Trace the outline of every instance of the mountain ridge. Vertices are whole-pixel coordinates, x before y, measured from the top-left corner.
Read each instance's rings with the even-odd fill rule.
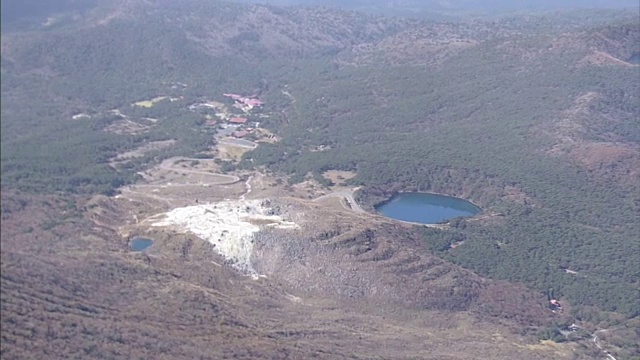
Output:
[[[51,17],[43,14],[2,26],[2,231],[10,240],[10,251],[2,253],[3,292],[12,298],[1,308],[13,333],[2,331],[13,352],[33,339],[54,339],[59,352],[70,346],[65,340],[81,332],[87,343],[118,358],[117,346],[130,350],[143,345],[146,337],[133,337],[137,324],[128,322],[124,333],[100,316],[149,321],[194,341],[184,351],[151,344],[140,356],[168,352],[179,357],[202,356],[206,335],[190,333],[188,328],[214,332],[219,345],[227,334],[257,341],[243,350],[242,340],[215,354],[260,357],[260,343],[272,354],[283,348],[296,356],[369,356],[380,350],[391,357],[418,356],[430,348],[420,340],[406,353],[399,344],[425,336],[429,311],[446,312],[456,319],[435,326],[456,343],[465,341],[451,333],[470,334],[484,351],[541,358],[576,351],[577,357],[591,358],[589,330],[633,324],[638,317],[636,251],[638,196],[638,100],[635,62],[640,34],[625,12],[602,12],[598,19],[564,13],[462,21],[434,21],[394,18],[328,8],[266,6],[202,1],[122,1],[77,10],[74,2],[60,2],[72,10]],[[261,194],[317,223],[304,235],[256,238],[267,279],[253,283],[219,259],[206,241],[168,229],[153,229],[145,222],[175,206]],[[373,212],[375,203],[400,191],[429,191],[467,198],[485,210],[478,218],[454,219],[437,230],[392,223]],[[371,213],[350,212],[350,201],[311,201],[341,187],[357,188],[354,198]],[[231,116],[252,125],[229,135],[248,139],[253,151],[228,145],[242,141],[219,138]],[[156,243],[149,254],[130,254],[127,236],[139,233],[154,237]],[[17,285],[47,278],[51,274],[53,296]],[[140,314],[116,309],[118,283]],[[616,354],[637,354],[622,333],[610,343]],[[304,322],[306,300],[333,314],[329,319],[314,311],[312,323]],[[39,308],[38,326],[27,327],[30,317],[18,310],[26,305]],[[385,328],[384,315],[399,323],[416,315],[410,329]],[[375,306],[395,299],[404,307],[389,316]],[[94,277],[106,276],[105,304],[101,304]],[[258,98],[262,105],[250,108],[241,105],[230,96]],[[159,318],[135,292],[136,285],[167,319]],[[491,329],[508,337],[496,348],[488,345]],[[534,338],[559,341],[552,350],[533,347]],[[224,185],[209,184],[206,179],[222,175],[240,180]],[[438,347],[437,353],[459,359],[478,357],[462,350],[452,355]],[[340,186],[324,175],[332,171],[349,175]],[[168,337],[140,324],[159,345]],[[66,330],[40,331],[47,318]],[[566,312],[553,314],[550,299],[559,300]],[[563,335],[574,321],[588,330]],[[91,335],[108,336],[108,345],[91,343]],[[73,351],[100,357],[89,345]],[[124,154],[137,154],[114,166],[113,160]],[[360,346],[357,355],[348,348],[350,339]],[[171,294],[169,304],[162,304],[162,292]],[[293,326],[282,314],[291,311]],[[248,299],[237,306],[228,299]],[[62,308],[64,316],[48,310]],[[73,273],[88,273],[74,280]]]

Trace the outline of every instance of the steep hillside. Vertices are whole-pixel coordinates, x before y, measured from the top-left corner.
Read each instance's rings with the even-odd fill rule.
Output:
[[[602,354],[589,340],[594,331],[610,328],[617,355],[638,356],[638,349],[627,339],[639,315],[640,183],[639,23],[625,12],[563,13],[503,17],[492,21],[433,22],[373,16],[338,9],[247,5],[220,1],[121,0],[98,4],[61,1],[35,12],[8,2],[8,23],[3,16],[1,72],[2,76],[2,357],[90,356],[95,358],[168,356],[173,358],[230,357],[411,358],[433,353],[432,358],[523,358],[594,357]],[[123,231],[185,204],[257,195],[263,192],[296,209],[309,225],[294,236],[266,231],[255,237],[255,263],[268,278],[250,279],[225,266],[207,241],[174,229],[152,230],[158,241],[152,253],[131,254]],[[366,210],[399,191],[427,191],[463,197],[483,207],[482,215],[430,229],[390,223],[374,214],[352,214],[350,201],[319,205],[310,198],[333,190],[327,172],[349,175],[342,185],[358,187],[355,198]],[[558,298],[566,313],[553,313],[548,301]],[[539,339],[571,342],[530,345],[536,335]],[[566,329],[574,321],[584,328],[575,334]],[[234,119],[245,126],[225,129]],[[238,104],[250,100],[262,105]]]
[[[265,232],[256,238],[261,256],[255,265],[263,276],[255,280],[225,265],[209,243],[192,235],[155,230],[153,250],[142,253],[129,252],[127,239],[116,232],[128,217],[128,209],[146,205],[132,199],[99,197],[88,202],[83,200],[2,192],[2,250],[1,357],[12,360],[25,357],[144,358],[165,356],[178,359],[207,358],[285,359],[290,358],[350,359],[391,358],[474,359],[477,353],[504,360],[516,354],[523,359],[542,359],[571,352],[573,344],[546,348],[533,346],[535,332],[554,320],[567,322],[569,318],[557,318],[546,307],[546,298],[523,287],[489,280],[427,254],[412,254],[424,246],[420,240],[408,238],[398,243],[393,237],[399,229],[390,225],[378,227],[345,212],[313,215],[296,235]],[[297,209],[312,215],[313,208],[302,206]],[[101,212],[99,225],[89,217]],[[326,225],[315,222],[318,215],[326,219]],[[587,358],[581,345],[579,358]],[[81,210],[86,217],[75,216]]]
[[[377,39],[411,25],[410,21],[376,18],[353,13],[324,10],[292,9],[285,10],[262,6],[244,7],[226,2],[160,2],[154,3],[129,1],[109,3],[93,10],[85,17],[75,18],[57,27],[42,26],[36,30],[10,32],[2,35],[2,89],[4,101],[2,107],[2,155],[3,177],[25,188],[68,190],[72,186],[81,191],[77,183],[98,182],[86,187],[89,191],[110,191],[119,184],[132,181],[131,172],[116,174],[103,166],[105,159],[138,146],[144,141],[173,139],[176,131],[184,134],[175,151],[185,154],[206,148],[199,125],[195,124],[189,128],[173,129],[181,123],[194,124],[193,115],[180,110],[199,98],[231,91],[266,91],[271,82],[278,80],[295,61],[311,62],[356,44]],[[165,111],[137,111],[140,117],[162,117],[167,120],[157,124],[150,133],[125,138],[92,131],[118,119],[110,115],[104,116],[105,111],[118,109],[119,114],[131,115],[130,103],[159,95],[170,95],[182,101],[165,106]],[[42,160],[30,160],[27,149],[41,149],[40,144],[58,139],[61,130],[80,147],[66,147],[38,154]],[[50,166],[64,158],[74,158],[79,154],[90,154],[84,170]],[[83,113],[96,115],[83,122],[70,122],[72,116]],[[79,172],[85,173],[84,179],[68,179]],[[94,138],[92,142],[82,142],[87,138]],[[95,144],[103,144],[99,150]]]
[[[507,223],[501,226],[464,222],[458,235],[470,240],[442,256],[492,276],[526,282],[543,291],[554,288],[576,304],[595,305],[637,317],[637,259],[630,255],[638,252],[637,200],[640,195],[637,169],[638,159],[638,65],[623,60],[635,53],[639,42],[637,26],[624,23],[603,29],[579,29],[571,33],[543,34],[527,37],[511,35],[480,42],[449,53],[422,51],[409,47],[399,55],[394,49],[404,47],[396,41],[388,56],[407,60],[408,65],[374,68],[345,66],[327,75],[321,70],[287,89],[296,100],[289,122],[278,129],[285,139],[277,144],[260,147],[246,158],[291,174],[299,181],[308,173],[320,174],[331,169],[358,172],[351,184],[385,187],[387,195],[399,190],[433,191],[469,198],[482,205],[487,213],[508,213]],[[601,63],[584,63],[595,50],[623,59]],[[568,268],[587,275],[577,277],[563,271]],[[423,61],[432,57],[440,61]],[[362,199],[367,200],[366,187]],[[314,151],[321,145],[324,151]]]

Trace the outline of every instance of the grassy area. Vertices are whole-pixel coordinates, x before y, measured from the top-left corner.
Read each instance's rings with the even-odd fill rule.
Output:
[[[249,151],[249,149],[243,147],[235,146],[228,144],[217,144],[218,154],[218,158],[222,160],[230,160],[235,162],[240,161],[243,155]]]
[[[155,104],[167,98],[166,96],[160,96],[152,99],[151,100],[147,100],[136,102],[132,105],[135,106],[149,108],[153,107]]]
[[[338,185],[342,185],[344,183],[348,180],[353,178],[357,176],[357,172],[352,171],[329,170],[322,174],[323,177],[329,180],[334,184]]]

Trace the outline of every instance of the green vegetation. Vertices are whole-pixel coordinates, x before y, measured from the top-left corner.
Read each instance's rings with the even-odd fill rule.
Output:
[[[103,28],[91,28],[74,31],[63,30],[38,33],[11,56],[11,62],[2,57],[2,185],[38,192],[100,193],[111,194],[119,187],[136,179],[136,172],[168,156],[193,154],[206,149],[212,144],[212,130],[203,126],[204,119],[186,109],[190,102],[203,97],[218,96],[225,90],[247,88],[255,85],[260,78],[237,59],[221,58],[213,59],[181,37],[164,34],[166,27],[160,22],[131,25],[116,21]],[[152,152],[129,163],[128,168],[117,170],[109,166],[109,160],[118,154],[139,147],[149,141],[177,139],[177,145],[167,150]],[[141,133],[115,134],[105,130],[108,126],[125,119],[149,128]],[[130,105],[133,99],[154,98],[154,106],[149,108]],[[29,68],[47,68],[57,76],[40,76],[29,74]],[[89,119],[72,120],[72,115],[82,112],[94,115]],[[179,101],[161,99],[158,94],[184,97]],[[124,117],[110,113],[111,109],[118,109]],[[178,79],[187,84],[186,88],[176,85]],[[152,125],[143,118],[159,119]],[[147,44],[142,47],[129,44]],[[213,60],[217,67],[209,66]]]
[[[141,119],[150,115],[158,115],[153,111],[137,110],[131,109],[126,119],[122,116],[110,114],[96,115],[89,119],[76,120],[44,116],[31,120],[26,112],[34,107],[26,108],[23,123],[2,122],[2,177],[3,185],[24,190],[40,192],[97,193],[112,194],[115,189],[136,179],[135,173],[147,167],[151,163],[172,155],[190,154],[204,150],[212,144],[212,131],[201,125],[201,118],[181,108],[184,104],[166,102],[157,106],[164,113],[159,121],[144,132],[131,134],[119,134],[104,130],[117,123],[128,121],[144,123]],[[167,140],[176,139],[180,145],[168,149],[149,152],[145,156],[131,161],[122,169],[113,169],[108,162],[120,153],[139,147],[151,141]],[[27,134],[21,131],[28,122],[32,130]]]
[[[203,117],[186,109],[197,100],[218,99],[223,92],[258,93],[274,116],[260,121],[283,141],[263,145],[245,155],[240,167],[266,166],[271,171],[287,174],[292,185],[310,174],[321,183],[329,184],[320,174],[332,169],[358,172],[347,184],[365,186],[358,200],[369,205],[398,189],[442,192],[467,197],[481,205],[494,221],[455,221],[449,231],[417,229],[432,252],[488,277],[524,283],[543,292],[554,289],[555,296],[569,302],[577,320],[603,321],[593,307],[633,318],[639,316],[640,186],[634,166],[640,140],[638,68],[618,63],[640,52],[637,19],[630,22],[622,11],[589,20],[587,16],[552,14],[542,27],[538,19],[511,17],[491,23],[431,24],[327,10],[252,8],[221,2],[192,1],[187,3],[167,2],[151,9],[129,9],[135,20],[117,16],[101,25],[81,20],[55,28],[3,31],[2,82],[2,186],[40,193],[113,194],[117,188],[135,180],[137,172],[169,156],[198,154],[211,145],[213,131],[205,126]],[[118,154],[153,141],[177,139],[173,147],[148,153],[115,170],[108,162]],[[423,59],[431,54],[411,54],[412,35],[444,34],[441,45],[444,58]],[[619,154],[605,160],[586,150],[604,143]],[[589,62],[594,49],[611,57],[610,63]],[[130,105],[141,99],[159,100],[151,107]],[[558,339],[557,329],[549,329],[541,338]],[[92,115],[87,119],[71,119],[78,112]],[[235,170],[235,165],[225,164],[223,170]],[[457,46],[459,38],[471,46]]]
[[[605,141],[605,137],[636,144],[640,131],[636,124],[640,101],[637,91],[637,68],[619,66],[577,67],[585,51],[549,51],[522,61],[523,52],[537,52],[552,38],[542,35],[525,41],[516,51],[500,50],[497,40],[463,51],[439,67],[345,68],[335,71],[329,61],[291,76],[289,90],[296,100],[289,123],[273,126],[285,137],[281,143],[262,146],[245,156],[256,163],[291,174],[291,182],[299,181],[308,173],[318,174],[331,169],[357,171],[358,176],[349,183],[393,189],[433,191],[464,195],[483,205],[487,211],[506,213],[505,222],[499,226],[462,222],[464,227],[437,236],[430,234],[424,238],[442,256],[490,277],[525,283],[544,291],[549,288],[558,289],[557,295],[569,300],[576,307],[593,305],[631,317],[639,316],[640,304],[637,280],[640,276],[638,260],[640,226],[637,221],[640,195],[640,184],[628,177],[624,162],[590,172],[565,156],[555,157],[545,151],[557,144],[554,127],[582,94],[593,92],[601,96],[588,109],[598,124],[585,123],[581,141]],[[507,199],[505,188],[518,188],[529,200],[523,204]],[[449,251],[449,245],[461,238],[467,239],[464,245]],[[312,151],[322,144],[328,151]],[[575,270],[579,275],[567,273],[563,269]],[[366,189],[360,200],[367,200]]]
[[[62,191],[69,193],[113,193],[117,187],[135,180],[135,172],[164,157],[197,153],[211,145],[211,132],[202,126],[204,120],[187,111],[186,107],[194,102],[205,99],[220,99],[222,92],[244,92],[260,90],[267,101],[277,98],[278,88],[265,89],[266,81],[287,72],[291,56],[314,56],[325,52],[334,53],[338,47],[351,42],[349,38],[339,39],[331,46],[303,40],[299,44],[310,44],[306,54],[300,53],[295,44],[289,49],[268,49],[258,46],[237,46],[234,41],[244,42],[228,27],[241,21],[254,22],[247,8],[231,3],[202,1],[191,1],[182,3],[172,2],[160,8],[161,14],[149,14],[136,8],[128,9],[140,16],[134,21],[118,17],[110,19],[111,4],[93,11],[109,20],[96,26],[94,18],[69,21],[62,27],[33,29],[32,22],[25,28],[29,31],[20,31],[21,21],[3,23],[9,30],[3,33],[3,51],[2,62],[2,185],[40,192]],[[109,159],[121,152],[133,149],[147,142],[168,139],[180,140],[168,151],[153,153],[129,163],[129,168],[118,171],[108,166]],[[160,120],[149,129],[135,134],[112,134],[102,130],[119,119],[108,112],[115,108],[135,123],[140,123],[144,116]],[[366,28],[369,18],[324,10],[325,18],[338,20],[343,28]],[[393,30],[395,22],[385,20],[371,33],[362,32],[356,37],[373,39]],[[182,97],[182,101],[159,100],[152,108],[132,107],[133,102],[160,96]],[[274,15],[300,27],[295,16],[308,17],[316,15],[308,12],[296,13],[292,11]],[[95,114],[90,121],[71,121],[72,116],[78,113]],[[217,36],[221,34],[227,38],[209,48],[207,36]],[[316,33],[315,28],[286,35],[305,36],[310,40]],[[186,13],[198,14],[195,20],[185,21],[179,17]],[[250,59],[260,59],[260,66],[250,63]],[[210,29],[213,23],[220,29]],[[285,102],[273,102],[272,107]],[[193,34],[203,37],[196,39]]]

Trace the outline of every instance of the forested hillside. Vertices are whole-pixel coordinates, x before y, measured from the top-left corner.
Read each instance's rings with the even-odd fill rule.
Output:
[[[636,255],[640,249],[637,215],[640,210],[638,103],[638,66],[623,62],[638,52],[639,34],[636,23],[623,24],[562,35],[547,34],[529,38],[504,37],[457,50],[431,67],[405,66],[368,68],[347,66],[338,71],[328,71],[331,65],[293,79],[289,90],[296,99],[296,116],[283,128],[284,142],[259,148],[248,156],[261,164],[293,174],[299,179],[311,172],[318,174],[330,169],[358,171],[353,184],[382,186],[389,194],[395,190],[433,191],[468,197],[484,206],[487,213],[500,212],[508,214],[501,225],[462,222],[456,231],[426,236],[425,241],[439,243],[442,236],[450,239],[433,247],[445,257],[491,276],[528,283],[544,291],[550,289],[578,304],[595,306],[637,317],[640,307],[637,284],[640,273]],[[618,55],[623,61],[588,62],[598,52]],[[448,251],[455,239],[467,239],[464,246]],[[587,105],[585,94],[595,94]],[[322,144],[324,151],[313,151]]]
[[[62,22],[54,26],[40,25],[38,29],[26,31],[9,30],[2,36],[2,118],[2,175],[7,184],[38,191],[111,192],[117,187],[134,180],[133,173],[143,166],[134,166],[127,172],[117,172],[106,164],[109,158],[149,141],[180,140],[172,150],[161,155],[190,154],[204,149],[211,144],[211,135],[185,107],[204,97],[220,97],[223,92],[256,90],[268,92],[269,82],[288,70],[291,59],[329,56],[355,43],[374,40],[409,26],[410,21],[385,19],[327,10],[315,11],[304,9],[281,10],[267,7],[246,7],[224,2],[176,2],[166,1],[150,8],[139,2],[112,3],[91,11],[89,15]],[[100,130],[119,120],[137,121],[145,127],[143,118],[161,118],[151,129],[142,133],[116,136]],[[180,101],[165,101],[159,108],[143,109],[132,107],[132,103],[159,95],[174,97]],[[147,164],[160,154],[149,153],[139,164]],[[88,119],[73,121],[73,115],[90,114]],[[185,13],[197,16],[187,20],[181,16]],[[16,22],[5,24],[10,29]]]
[[[356,172],[348,184],[362,186],[357,199],[369,207],[398,191],[431,191],[467,198],[483,207],[482,217],[452,221],[450,231],[415,228],[436,255],[489,277],[521,283],[569,304],[576,320],[617,323],[640,316],[640,169],[640,107],[639,80],[640,34],[638,18],[625,12],[569,13],[504,18],[490,21],[432,22],[361,14],[356,12],[300,7],[283,8],[212,1],[160,1],[153,2],[123,1],[102,4],[50,22],[38,12],[22,16],[21,8],[15,8],[15,20],[2,25],[2,186],[34,193],[115,194],[120,186],[136,181],[138,172],[173,155],[205,156],[201,152],[211,145],[214,129],[205,126],[203,118],[186,109],[202,99],[222,99],[222,92],[259,94],[271,116],[261,122],[282,141],[262,145],[244,156],[240,169],[261,169],[287,176],[291,185],[312,178],[329,186],[322,174],[331,169]],[[150,152],[121,169],[108,165],[116,155],[153,141],[176,140],[171,147]],[[163,96],[154,107],[144,108],[132,103]],[[125,122],[139,130],[122,133],[109,130]]]

